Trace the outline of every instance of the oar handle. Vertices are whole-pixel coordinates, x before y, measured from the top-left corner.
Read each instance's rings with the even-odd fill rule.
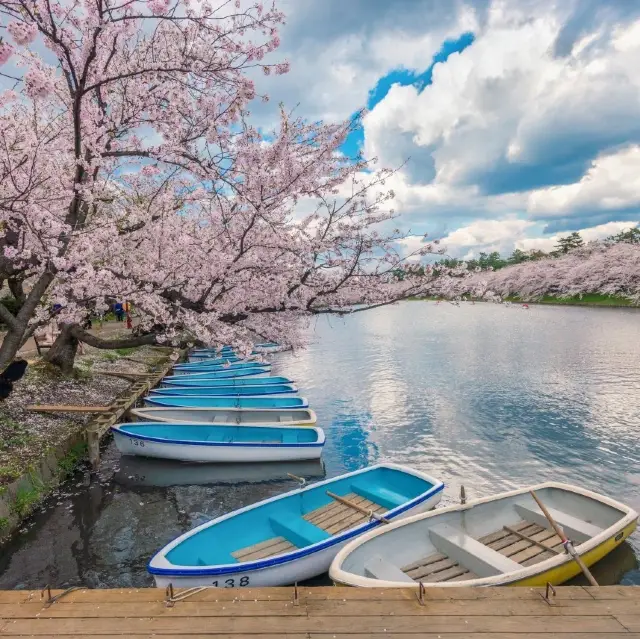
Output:
[[[573,546],[570,540],[568,540],[564,532],[555,521],[547,509],[532,489],[530,493],[551,525],[554,530],[563,543],[567,551],[576,562],[589,582],[593,586],[598,587],[599,585]]]
[[[306,484],[306,479],[298,476],[291,473],[287,473],[287,476],[299,482],[302,487]]]
[[[335,494],[329,491],[326,491],[326,494],[333,499],[349,507],[369,516],[370,517],[375,518],[384,523],[388,523],[391,521],[386,518],[380,515],[369,509],[364,508],[345,498]]]

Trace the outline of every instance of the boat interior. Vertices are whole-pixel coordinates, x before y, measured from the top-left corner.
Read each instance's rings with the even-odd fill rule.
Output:
[[[256,506],[222,521],[212,523],[184,540],[166,554],[166,560],[175,565],[202,566],[239,563],[273,557],[315,544],[369,521],[369,511],[381,514],[402,504],[431,489],[434,485],[419,477],[393,469],[381,467],[289,494],[265,504]],[[362,512],[328,495],[328,490],[367,511]]]
[[[156,419],[178,421],[192,420],[199,423],[204,422],[214,424],[242,424],[247,423],[251,424],[262,423],[267,424],[311,422],[314,418],[310,410],[304,409],[238,409],[178,407],[174,408],[155,407],[151,408],[136,409],[132,411],[133,415],[144,417],[148,421],[155,421]]]
[[[562,543],[529,492],[476,505],[470,508],[434,515],[402,526],[364,542],[345,557],[340,568],[344,571],[379,580],[412,583],[433,583],[462,582],[512,573],[565,553]],[[624,517],[626,513],[603,503],[564,489],[555,488],[542,488],[536,493],[556,521],[576,546],[598,535]]]

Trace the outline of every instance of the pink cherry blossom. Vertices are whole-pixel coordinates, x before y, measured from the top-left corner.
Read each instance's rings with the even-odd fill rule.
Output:
[[[0,40],[0,65],[4,64],[8,61],[11,56],[13,52],[13,47],[6,42]]]
[[[409,264],[431,249],[426,246],[406,257],[397,246],[403,235],[392,229],[391,193],[385,185],[394,171],[378,170],[363,161],[349,162],[338,151],[359,118],[336,123],[309,123],[282,110],[274,130],[262,133],[250,124],[250,103],[257,93],[248,75],[256,63],[268,72],[286,73],[290,66],[273,55],[284,15],[274,7],[235,8],[227,2],[186,4],[176,1],[70,4],[65,0],[0,0],[4,13],[33,31],[36,19],[45,45],[57,61],[50,65],[19,43],[15,52],[28,66],[16,101],[3,103],[0,115],[0,278],[25,297],[18,317],[0,303],[0,317],[9,330],[0,347],[0,370],[10,361],[22,341],[51,316],[53,300],[64,307],[57,319],[73,325],[117,299],[133,303],[140,343],[197,340],[214,345],[229,343],[247,355],[256,339],[303,346],[306,325],[316,314],[356,312],[425,292],[436,277]],[[406,277],[399,283],[394,272],[408,263]]]
[[[7,27],[7,29],[17,44],[23,46],[28,44],[34,41],[38,32],[37,25],[33,23],[17,22],[11,22]]]

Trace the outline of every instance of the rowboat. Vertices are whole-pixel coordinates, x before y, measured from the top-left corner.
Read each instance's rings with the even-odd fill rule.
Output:
[[[316,422],[316,415],[314,411],[308,408],[290,409],[248,409],[226,408],[147,407],[129,410],[131,415],[134,419],[141,421],[181,423],[196,423],[228,425],[241,425],[256,426],[278,424],[313,426]]]
[[[117,448],[123,455],[135,455],[193,462],[263,462],[312,459],[318,459],[321,455],[325,440],[324,432],[318,428],[301,428],[274,426],[263,426],[259,427],[152,423],[119,423],[111,427]]]
[[[174,370],[174,375],[163,378],[165,379],[174,379],[178,377],[183,377],[193,379],[220,379],[250,377],[270,377],[271,366],[254,367],[237,369],[227,369],[206,371],[200,372],[189,370]]]
[[[206,354],[188,354],[188,361],[191,363],[198,363],[203,362],[220,364],[231,363],[235,363],[245,361],[235,355],[231,354],[224,356],[217,356],[213,353],[205,355]]]
[[[297,389],[295,385],[291,384],[283,384],[279,385],[231,386],[180,386],[164,387],[150,391],[150,396],[168,396],[205,395],[210,397],[217,396],[225,397],[254,396],[277,397],[293,397],[297,396]]]
[[[243,409],[262,408],[269,409],[280,408],[284,409],[295,408],[307,408],[309,404],[306,398],[302,397],[254,397],[250,396],[234,397],[217,397],[191,395],[187,396],[145,396],[145,406],[168,407],[175,407],[224,408],[238,408]]]
[[[432,587],[521,585],[538,586],[562,584],[577,575],[581,569],[572,557],[564,552],[563,543],[530,493],[534,492],[567,537],[572,540],[576,551],[588,568],[624,541],[636,528],[638,513],[621,503],[585,489],[556,482],[547,483],[496,495],[409,518],[364,535],[343,548],[332,563],[330,575],[336,584],[371,587]]]
[[[206,362],[194,363],[187,363],[177,364],[172,367],[174,371],[211,372],[209,371],[246,369],[261,367],[270,367],[271,364],[255,362],[242,361],[228,364],[211,364]]]
[[[291,480],[287,475],[292,474],[299,477],[314,478],[324,478],[325,474],[324,466],[321,459],[312,460],[279,462],[252,464],[242,463],[225,464],[191,463],[124,455],[120,460],[114,478],[120,485],[165,487],[187,485],[199,485],[254,484],[267,482]]]
[[[286,384],[293,384],[293,380],[282,376],[263,376],[237,377],[218,379],[208,376],[180,375],[182,376],[166,376],[161,381],[161,387],[166,388],[194,386],[209,387],[223,387],[234,386],[236,387],[249,386],[253,387]]]
[[[245,587],[282,586],[313,577],[326,572],[334,556],[348,540],[380,526],[383,518],[390,521],[432,508],[439,502],[443,488],[442,482],[418,471],[391,464],[380,464],[295,490],[245,507],[201,525],[173,540],[153,557],[147,566],[158,587],[166,587],[170,582],[175,587]]]

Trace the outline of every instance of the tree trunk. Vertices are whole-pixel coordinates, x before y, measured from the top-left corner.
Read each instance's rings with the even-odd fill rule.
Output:
[[[79,342],[77,338],[73,333],[75,325],[71,324],[62,324],[60,333],[47,353],[44,357],[46,361],[59,368],[64,374],[68,374],[72,373],[74,365],[75,357],[77,353]]]

